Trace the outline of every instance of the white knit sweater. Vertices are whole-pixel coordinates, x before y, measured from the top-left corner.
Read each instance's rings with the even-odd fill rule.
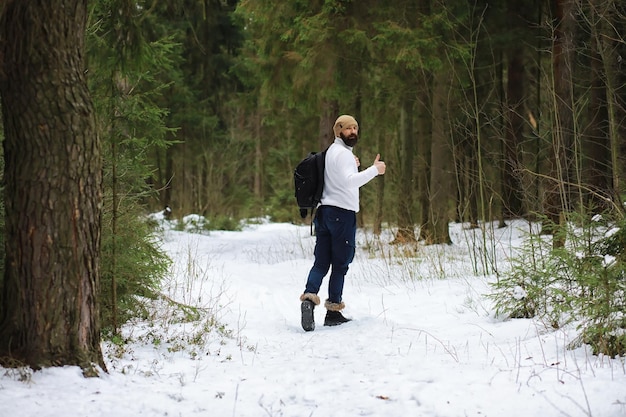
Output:
[[[377,168],[373,165],[364,170],[359,172],[351,147],[348,147],[341,138],[336,137],[334,142],[329,148],[326,154],[325,160],[324,189],[321,200],[321,204],[334,206],[357,212],[359,211],[359,188],[377,176],[378,172]]]

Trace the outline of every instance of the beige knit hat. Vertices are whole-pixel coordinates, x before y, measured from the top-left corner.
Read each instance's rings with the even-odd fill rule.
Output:
[[[344,129],[353,126],[359,126],[355,118],[349,115],[340,115],[337,119],[334,125],[333,129],[335,137],[339,137],[340,132]]]

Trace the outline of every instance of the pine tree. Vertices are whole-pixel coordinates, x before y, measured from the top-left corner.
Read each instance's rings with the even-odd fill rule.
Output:
[[[100,347],[100,325],[97,299],[100,282],[100,210],[102,199],[102,159],[100,143],[96,132],[95,115],[85,76],[85,31],[88,11],[86,1],[67,0],[33,2],[7,2],[0,5],[0,91],[5,133],[5,192],[6,214],[5,237],[13,243],[7,246],[2,298],[0,305],[0,357],[6,367],[22,363],[36,369],[48,366],[79,365],[87,376],[97,375],[96,366],[105,367]]]

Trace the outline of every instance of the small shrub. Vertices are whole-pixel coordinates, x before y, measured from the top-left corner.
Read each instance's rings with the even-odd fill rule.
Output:
[[[585,327],[581,338],[582,342],[591,346],[594,355],[604,354],[610,357],[614,357],[624,355],[626,352],[626,327],[624,322],[619,326],[612,325],[604,326],[598,323]]]
[[[159,246],[155,230],[150,227],[147,221],[140,217],[125,214],[122,218],[125,228],[119,228],[114,235],[105,229],[102,238],[101,260],[102,266],[100,300],[103,336],[108,337],[116,333],[115,326],[119,327],[132,318],[139,318],[148,316],[146,300],[155,299],[159,296],[159,292],[162,279],[169,270],[171,261],[165,252]],[[103,213],[104,220],[108,219],[109,213]],[[115,285],[115,293],[112,292]]]
[[[568,226],[564,247],[554,248],[548,236],[529,235],[513,261],[511,271],[493,284],[494,292],[490,295],[495,302],[496,314],[514,318],[536,318],[556,328],[576,321],[580,333],[579,342],[586,343],[592,347],[594,354],[603,354],[613,356],[626,354],[626,221],[622,221],[611,228],[596,222],[578,222],[579,227]]]

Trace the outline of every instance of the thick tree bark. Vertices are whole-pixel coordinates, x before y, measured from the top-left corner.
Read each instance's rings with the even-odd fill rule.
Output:
[[[87,7],[86,0],[35,0],[5,4],[0,21],[0,90],[5,133],[6,264],[0,314],[0,358],[11,358],[36,368],[48,366],[80,365],[87,376],[97,373],[93,365],[104,367],[100,344],[97,296],[99,281],[100,213],[102,198],[101,150],[95,127],[93,107],[87,88],[84,61],[84,41]]]

